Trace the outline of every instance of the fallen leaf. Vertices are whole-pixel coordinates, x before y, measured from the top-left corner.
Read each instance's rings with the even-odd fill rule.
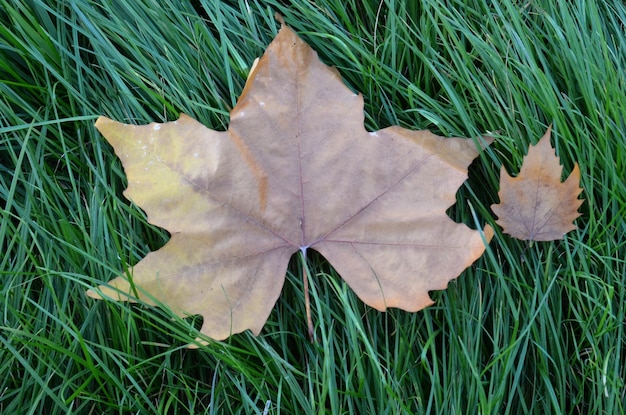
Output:
[[[559,159],[550,143],[551,127],[535,146],[530,146],[518,176],[514,178],[509,176],[503,165],[501,169],[499,198],[501,202],[490,207],[499,218],[496,222],[502,227],[504,232],[515,238],[523,240],[546,241],[563,239],[564,234],[576,228],[573,222],[579,215],[578,209],[584,201],[577,196],[583,191],[579,188],[580,174],[578,164],[575,165],[570,175],[565,182],[561,183],[562,168]]]
[[[485,248],[481,233],[451,220],[444,212],[455,203],[455,192],[467,177],[467,167],[479,153],[472,139],[442,138],[428,132],[392,127],[369,133],[364,128],[363,98],[351,92],[342,82],[338,71],[321,63],[315,52],[290,29],[284,26],[251,72],[238,103],[232,111],[228,132],[212,131],[184,114],[177,121],[143,126],[127,125],[102,117],[95,123],[122,161],[129,183],[124,195],[145,210],[149,222],[168,230],[172,237],[160,250],[150,253],[132,269],[132,283],[123,275],[87,293],[93,297],[132,301],[135,296],[152,305],[157,299],[182,316],[197,314],[204,316],[201,332],[218,341],[248,328],[258,336],[280,294],[291,255],[313,249],[322,254],[364,302],[381,311],[392,306],[415,312],[433,303],[427,291],[443,289],[482,254]],[[486,240],[491,239],[492,228],[485,228]]]

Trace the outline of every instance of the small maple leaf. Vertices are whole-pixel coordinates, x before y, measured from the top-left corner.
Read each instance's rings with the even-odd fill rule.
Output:
[[[364,127],[363,99],[344,86],[337,71],[322,64],[313,50],[284,26],[251,72],[238,103],[232,111],[229,129],[225,132],[211,131],[184,114],[175,122],[142,126],[126,125],[101,117],[96,124],[122,161],[129,182],[125,195],[145,210],[149,222],[168,230],[172,237],[160,250],[150,253],[132,268],[132,279],[121,276],[87,293],[93,297],[132,301],[135,296],[148,303],[162,302],[182,316],[196,314],[204,316],[201,332],[218,341],[248,328],[258,336],[279,296],[291,255],[312,248],[324,256],[364,302],[381,311],[394,306],[413,312],[432,304],[428,291],[443,289],[482,254],[485,248],[480,232],[451,220],[444,212],[455,203],[455,192],[467,177],[467,167],[479,153],[472,140],[456,138],[443,139],[429,132],[392,127],[369,134]],[[492,228],[485,229],[487,241],[492,237]]]
[[[551,127],[549,127],[539,142],[534,146],[530,146],[518,176],[514,178],[509,176],[504,167],[501,168],[499,196],[501,203],[492,205],[492,209],[499,218],[496,222],[502,227],[504,232],[515,238],[523,240],[546,241],[563,239],[564,234],[576,228],[573,222],[580,215],[578,209],[584,201],[577,196],[583,191],[579,188],[580,174],[578,164],[575,165],[570,175],[565,182],[561,183],[562,168],[559,159],[550,143]]]

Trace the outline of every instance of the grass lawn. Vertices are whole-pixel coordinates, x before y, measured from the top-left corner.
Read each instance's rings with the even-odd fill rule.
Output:
[[[136,0],[0,0],[0,414],[526,414],[618,414],[626,411],[626,4],[617,0],[442,1],[348,0],[292,1]],[[143,212],[121,195],[127,182],[120,162],[93,124],[99,115],[130,123],[164,122],[185,112],[212,129],[225,130],[254,58],[260,55],[278,30],[275,11],[318,52],[323,61],[337,67],[349,87],[364,94],[367,129],[372,130],[396,124],[448,136],[474,137],[491,132],[497,140],[474,164],[449,216],[472,227],[496,223],[489,206],[496,201],[500,166],[516,175],[530,143],[536,143],[551,123],[553,140],[566,174],[579,163],[584,200],[576,226],[562,241],[529,243],[513,239],[498,230],[486,253],[445,290],[431,293],[436,305],[414,314],[395,309],[382,313],[364,305],[321,256],[311,258],[310,293],[317,343],[308,340],[301,272],[294,256],[283,292],[259,338],[246,332],[193,351],[184,346],[196,337],[201,319],[176,319],[166,309],[88,299],[84,291],[113,278],[168,241],[168,233],[147,223]]]

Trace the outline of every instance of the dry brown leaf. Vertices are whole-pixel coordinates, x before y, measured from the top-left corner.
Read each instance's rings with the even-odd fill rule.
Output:
[[[507,175],[504,165],[501,169],[499,198],[501,203],[490,206],[499,219],[495,221],[502,227],[504,232],[518,239],[524,240],[545,241],[563,239],[565,233],[575,229],[574,220],[580,215],[577,211],[584,201],[577,196],[583,191],[579,187],[580,173],[577,163],[572,172],[565,182],[561,183],[562,168],[559,160],[550,144],[551,127],[535,146],[530,146],[528,152],[523,161],[519,175],[514,178]]]
[[[364,128],[363,99],[344,86],[337,71],[322,64],[313,50],[284,26],[251,72],[226,132],[211,131],[184,114],[178,121],[144,126],[126,125],[101,117],[95,125],[113,146],[122,162],[129,181],[125,195],[146,211],[149,222],[167,229],[173,236],[163,248],[149,254],[132,269],[132,282],[140,299],[150,303],[154,297],[182,315],[201,314],[204,318],[201,332],[216,340],[248,329],[258,335],[281,292],[289,260],[295,252],[314,249],[323,255],[365,303],[381,311],[394,306],[413,312],[432,304],[427,291],[443,289],[483,253],[485,247],[481,233],[451,220],[444,212],[455,203],[455,192],[467,177],[467,167],[479,153],[471,139],[441,138],[427,131],[412,131],[393,126],[370,134]],[[122,276],[87,293],[92,297],[131,300],[135,295],[128,279]],[[491,239],[492,229],[486,228],[486,240]]]

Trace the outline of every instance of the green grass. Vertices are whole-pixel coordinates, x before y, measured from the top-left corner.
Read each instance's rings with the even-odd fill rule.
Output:
[[[117,0],[0,0],[0,253],[0,414],[181,414],[262,413],[269,400],[269,414],[521,414],[616,414],[626,412],[626,220],[626,6],[620,0],[526,1],[374,1],[338,0],[306,1]],[[281,297],[258,339],[245,333],[194,351],[183,346],[195,337],[199,321],[174,319],[165,309],[90,300],[83,291],[112,278],[167,241],[167,233],[146,223],[144,214],[121,195],[126,181],[119,160],[92,125],[99,114],[134,123],[173,120],[183,111],[214,129],[224,129],[253,59],[262,53],[279,27],[273,16],[276,11],[330,64],[337,66],[349,87],[364,94],[367,129],[397,124],[414,129],[428,128],[439,134],[472,137],[493,131],[498,139],[473,167],[449,215],[470,225],[495,222],[489,207],[496,200],[500,165],[516,175],[529,143],[535,143],[551,123],[554,143],[568,174],[576,161],[580,165],[584,200],[577,228],[562,241],[528,244],[497,233],[486,254],[444,291],[431,293],[437,304],[416,314],[393,309],[384,314],[363,305],[321,257],[310,258],[311,294],[317,344],[308,341],[300,271],[295,259]]]

